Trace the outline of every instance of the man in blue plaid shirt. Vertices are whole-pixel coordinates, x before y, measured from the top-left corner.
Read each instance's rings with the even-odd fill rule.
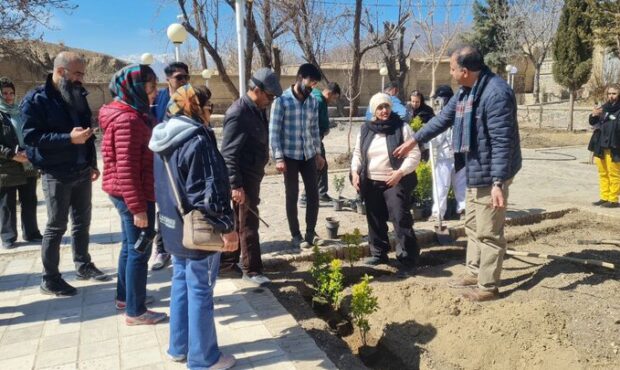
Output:
[[[297,73],[295,84],[286,90],[273,104],[270,118],[269,135],[273,158],[276,162],[276,169],[284,175],[286,202],[286,210],[289,227],[292,237],[292,243],[294,248],[307,247],[321,243],[316,234],[315,230],[318,214],[319,202],[317,170],[324,166],[325,161],[321,154],[318,118],[318,101],[311,96],[312,89],[322,79],[318,68],[308,63],[300,66]],[[302,239],[298,218],[297,200],[299,193],[299,174],[301,174],[307,196],[306,219],[306,234]]]

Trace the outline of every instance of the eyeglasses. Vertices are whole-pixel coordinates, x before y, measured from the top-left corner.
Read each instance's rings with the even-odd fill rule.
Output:
[[[189,79],[189,75],[185,74],[178,74],[171,77],[178,81],[187,81]]]
[[[390,110],[391,108],[389,104],[382,104],[377,107],[377,110]]]

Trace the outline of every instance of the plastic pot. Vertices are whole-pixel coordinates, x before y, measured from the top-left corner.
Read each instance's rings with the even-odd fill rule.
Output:
[[[339,221],[336,220],[332,217],[327,217],[326,220],[326,227],[329,239],[337,239],[338,237]]]

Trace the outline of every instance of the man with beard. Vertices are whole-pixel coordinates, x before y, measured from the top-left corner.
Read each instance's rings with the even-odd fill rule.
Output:
[[[297,73],[295,84],[286,90],[273,104],[271,113],[269,129],[269,139],[277,170],[284,175],[286,202],[286,210],[289,227],[292,237],[292,244],[294,248],[306,247],[321,243],[315,232],[319,204],[317,170],[324,166],[325,161],[321,154],[318,115],[318,101],[310,96],[312,90],[322,78],[317,66],[307,63],[300,66]],[[299,174],[301,174],[306,192],[307,201],[306,216],[306,233],[303,239],[301,235],[298,219],[297,201],[299,193]]]
[[[265,110],[282,91],[277,75],[271,69],[263,68],[256,71],[249,81],[246,95],[235,101],[227,111],[224,119],[221,152],[225,160],[232,190],[232,198],[235,203],[236,227],[239,234],[240,248],[235,251],[221,254],[220,275],[233,277],[240,276],[238,263],[242,254],[241,271],[245,280],[257,285],[269,284],[269,279],[262,274],[263,269],[258,231],[259,229],[258,206],[260,199],[260,185],[265,172],[264,168],[269,159],[268,140],[268,122]]]
[[[42,173],[42,185],[48,213],[48,220],[42,242],[42,250],[43,274],[40,289],[42,293],[59,296],[69,296],[77,294],[77,290],[62,278],[58,268],[60,257],[60,245],[62,237],[66,230],[69,213],[72,220],[72,249],[77,278],[81,280],[92,279],[103,281],[109,280],[109,276],[100,271],[92,262],[88,251],[91,214],[92,182],[98,179],[100,173],[98,169],[95,148],[95,139],[91,126],[91,112],[86,99],[87,92],[82,85],[85,72],[85,60],[78,54],[71,52],[61,52],[55,57],[53,73],[48,76],[44,85],[35,88],[27,93],[21,104],[21,111],[24,122],[23,133],[28,158]]]

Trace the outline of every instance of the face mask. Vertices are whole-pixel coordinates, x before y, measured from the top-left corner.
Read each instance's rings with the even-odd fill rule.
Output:
[[[312,91],[312,87],[307,86],[303,84],[303,80],[297,82],[296,85],[298,92],[300,92],[304,98],[306,98],[310,95]]]

